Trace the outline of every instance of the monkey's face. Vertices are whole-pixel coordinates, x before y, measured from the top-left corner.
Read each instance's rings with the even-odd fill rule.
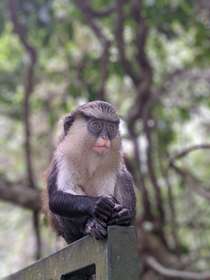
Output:
[[[75,150],[79,150],[86,154],[92,152],[95,154],[102,156],[120,150],[121,145],[119,131],[119,122],[115,122],[106,120],[99,119],[94,117],[81,116],[80,114],[74,121],[65,138],[66,148],[71,150],[74,144]]]
[[[67,116],[64,120],[64,141],[69,148],[73,153],[80,152],[85,155],[93,154],[102,156],[110,154],[111,158],[119,153],[121,146],[121,142],[119,132],[119,118],[116,113],[115,109],[109,103],[102,101],[93,101],[80,106],[73,112]]]
[[[112,142],[116,137],[119,133],[119,122],[110,121],[106,120],[99,119],[92,117],[85,117],[87,123],[87,127],[88,133],[89,133],[95,138],[95,142],[92,148],[92,150],[98,154],[106,154],[112,147]]]

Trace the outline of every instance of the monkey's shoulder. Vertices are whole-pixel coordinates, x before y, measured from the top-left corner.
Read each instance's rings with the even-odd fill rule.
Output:
[[[131,174],[128,170],[125,164],[126,163],[122,163],[119,169],[118,170],[117,174],[117,178],[127,178],[129,180],[133,180],[133,176]]]

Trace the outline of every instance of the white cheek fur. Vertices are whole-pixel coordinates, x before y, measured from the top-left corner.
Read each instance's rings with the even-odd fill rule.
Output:
[[[77,128],[73,125],[68,134],[61,145],[57,155],[58,169],[57,184],[58,190],[75,195],[80,195],[84,194],[93,196],[104,195],[113,195],[116,183],[116,175],[120,158],[120,155],[118,149],[113,149],[114,155],[110,156],[110,152],[106,155],[100,156],[90,149],[94,137],[86,137],[87,131],[86,122],[79,120],[74,123],[77,123]],[[78,126],[80,133],[78,138],[78,128]],[[118,141],[118,145],[120,146],[120,141]]]

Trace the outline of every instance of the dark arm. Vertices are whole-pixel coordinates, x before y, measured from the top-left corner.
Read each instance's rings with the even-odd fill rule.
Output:
[[[129,210],[133,218],[135,216],[136,204],[136,199],[134,189],[134,184],[132,176],[125,166],[120,170],[120,171],[117,178],[116,193],[117,200],[119,196],[119,198],[121,205]]]
[[[60,191],[56,191],[49,195],[49,207],[52,212],[59,215],[67,217],[74,217],[81,216],[85,215],[92,216],[94,215],[95,203],[96,205],[97,198],[79,195],[73,195]]]
[[[109,198],[105,197],[94,197],[83,195],[75,195],[63,192],[57,188],[57,177],[58,171],[55,160],[51,166],[50,171],[48,175],[48,183],[49,207],[51,211],[55,214],[66,217],[77,217],[86,215],[92,217],[97,217],[100,219],[107,219],[107,216],[109,216],[114,206],[114,204]]]
[[[115,196],[119,204],[116,205],[115,208],[110,224],[125,225],[129,225],[134,221],[136,209],[136,199],[134,189],[134,184],[133,179],[131,175],[125,166],[123,166],[120,170],[117,176],[117,180],[115,190]]]

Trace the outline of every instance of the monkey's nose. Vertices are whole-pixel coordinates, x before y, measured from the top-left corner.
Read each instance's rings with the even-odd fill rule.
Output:
[[[110,146],[111,144],[109,139],[105,137],[99,137],[97,141],[96,146],[97,146],[103,147],[110,148]]]
[[[99,137],[96,142],[93,148],[94,151],[100,154],[104,154],[105,153],[110,149],[111,143],[109,139],[101,137]]]

